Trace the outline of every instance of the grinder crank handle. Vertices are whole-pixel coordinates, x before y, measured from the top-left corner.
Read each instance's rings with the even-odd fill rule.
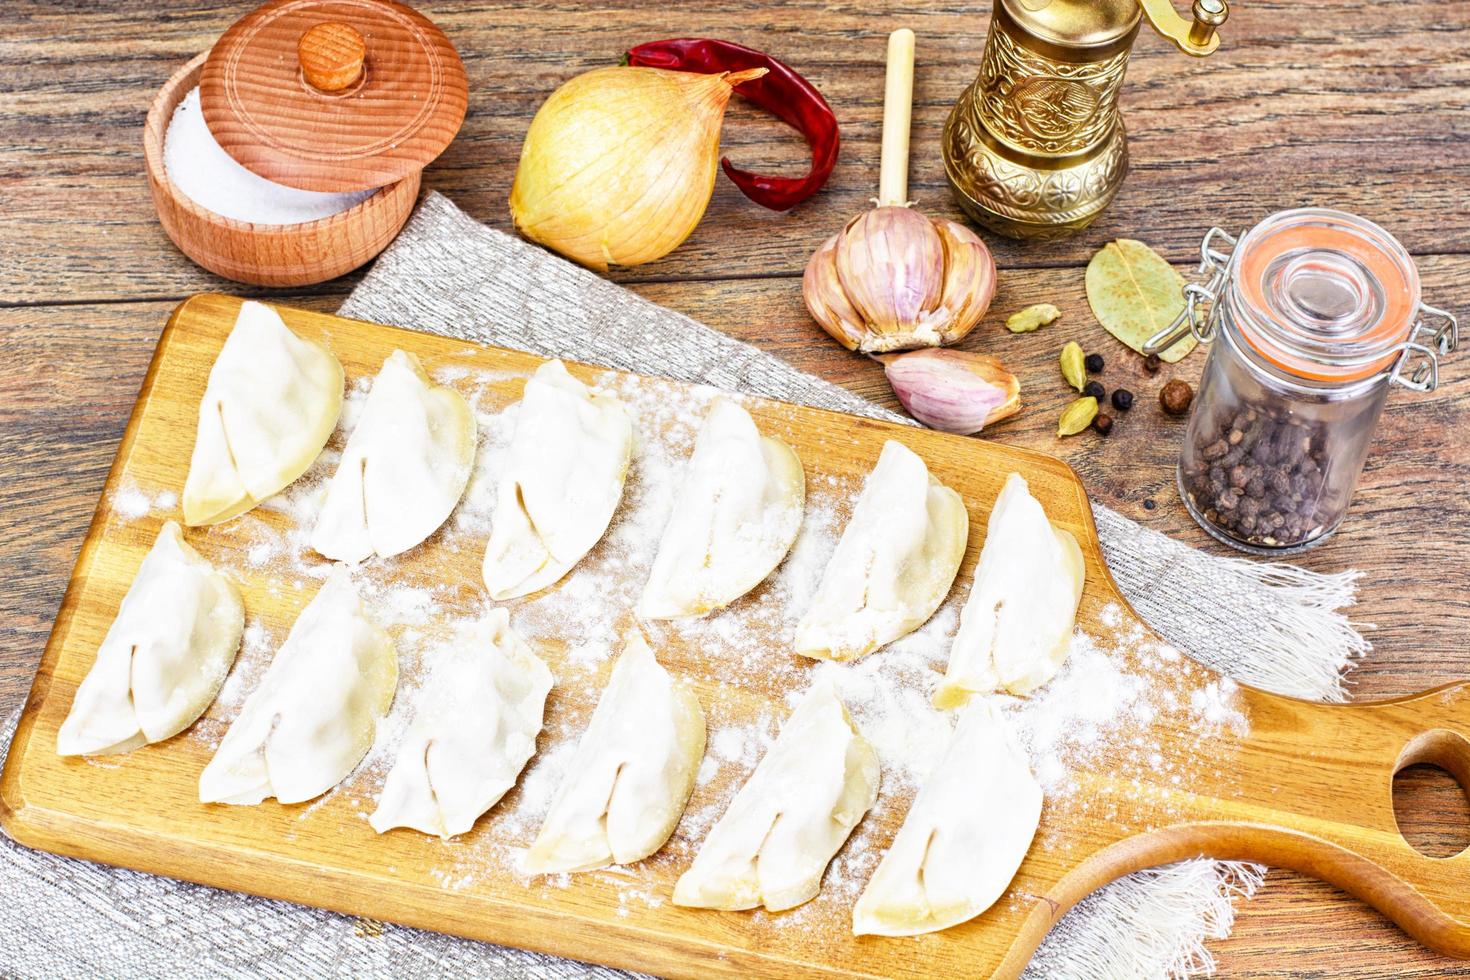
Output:
[[[1335,884],[1374,906],[1427,946],[1447,955],[1470,959],[1470,847],[1451,857],[1436,858],[1421,854],[1405,840],[1398,828],[1393,802],[1393,778],[1400,769],[1425,762],[1446,770],[1470,794],[1470,682],[1461,682],[1402,699],[1352,705],[1321,705],[1242,688],[1249,705],[1251,728],[1235,757],[1221,762],[1234,769],[1235,798],[1214,800],[1219,818],[1169,828],[1175,855],[1251,860],[1301,871]]]
[[[1207,56],[1215,51],[1220,43],[1217,28],[1225,23],[1229,13],[1227,0],[1194,0],[1192,8],[1192,20],[1180,16],[1172,5],[1171,0],[1139,0],[1140,7],[1153,28],[1162,36],[1171,41],[1184,53],[1199,57]]]

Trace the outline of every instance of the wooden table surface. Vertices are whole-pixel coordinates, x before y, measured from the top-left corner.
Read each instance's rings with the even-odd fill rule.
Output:
[[[1142,238],[1189,274],[1202,232],[1214,224],[1235,232],[1275,210],[1302,205],[1342,207],[1378,221],[1399,237],[1420,265],[1427,300],[1470,317],[1470,5],[1452,0],[1240,0],[1214,57],[1192,61],[1144,29],[1122,95],[1134,169],[1113,207],[1090,229],[1062,243],[1023,246],[987,235],[1002,275],[992,312],[964,345],[1002,356],[1021,377],[1026,408],[989,437],[1059,454],[1077,468],[1097,500],[1205,550],[1221,550],[1189,521],[1172,483],[1181,426],[1155,409],[1156,389],[1172,372],[1195,381],[1202,355],[1152,379],[1091,318],[1081,272],[1094,250],[1114,237]],[[176,251],[155,221],[142,169],[141,130],[148,103],[165,78],[251,7],[247,1],[183,0],[174,3],[8,0],[0,33],[0,561],[0,712],[22,701],[155,342],[170,309],[185,296],[207,289],[263,295],[204,273]],[[909,25],[919,34],[910,193],[927,212],[960,218],[946,187],[937,143],[948,108],[979,66],[989,5],[790,0],[786,2],[649,4],[637,1],[509,3],[432,0],[418,5],[454,39],[470,73],[471,107],[461,135],[424,178],[480,220],[508,230],[507,197],[525,127],[542,98],[571,74],[610,62],[639,41],[686,34],[724,37],[773,52],[804,72],[836,107],[845,140],[828,190],[785,216],[755,208],[721,176],[705,221],[673,256],[614,277],[638,292],[889,405],[894,402],[877,365],[839,349],[807,318],[798,278],[810,251],[875,194],[885,33]],[[1470,351],[1448,359],[1435,395],[1394,394],[1347,524],[1333,539],[1298,560],[1313,570],[1362,569],[1358,619],[1376,647],[1351,674],[1356,698],[1390,697],[1470,675]],[[1380,916],[1332,888],[1288,872],[1272,872],[1262,893],[1242,907],[1233,936],[1211,944],[1222,976],[1470,977],[1470,966],[1424,951]],[[1058,442],[1054,423],[1068,397],[1054,359],[1068,338],[1108,357],[1103,383],[1132,387],[1140,402],[1105,441],[1090,434]],[[1452,780],[1413,769],[1397,780],[1404,831],[1432,854],[1451,854],[1470,841],[1470,805]],[[741,166],[798,169],[802,147],[788,131],[736,101],[725,123],[724,146]],[[1035,334],[1010,337],[1000,325],[1007,312],[1044,300],[1063,308],[1063,319]],[[331,311],[357,281],[350,276],[310,290],[267,294],[281,302]]]

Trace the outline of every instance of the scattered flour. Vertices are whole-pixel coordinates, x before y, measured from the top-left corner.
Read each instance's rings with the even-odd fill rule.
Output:
[[[143,490],[136,484],[129,480],[124,482],[112,496],[111,509],[115,515],[126,521],[140,520],[156,513],[166,517],[179,517],[174,512],[178,505],[178,494],[170,490],[161,490],[151,494]]]
[[[1249,729],[1234,682],[1216,678],[1174,648],[1153,638],[1139,622],[1123,619],[1121,607],[1111,604],[1101,609],[1098,622],[1114,624],[1104,637],[1089,636],[1079,628],[1074,634],[1065,666],[1055,679],[1026,699],[1004,699],[1045,794],[1050,815],[1043,820],[1041,843],[1052,846],[1066,838],[1050,832],[1068,825],[1076,812],[1090,812],[1116,822],[1138,821],[1137,830],[1169,821],[1174,812],[1172,786],[1187,789],[1195,774],[1220,765],[1220,733],[1243,734]]]
[[[953,715],[934,709],[929,698],[945,667],[969,584],[964,576],[935,616],[918,631],[855,663],[812,662],[791,653],[795,624],[811,601],[861,488],[861,476],[809,472],[804,523],[789,556],[765,583],[727,608],[702,618],[639,624],[631,615],[680,487],[681,468],[716,391],[629,380],[610,373],[597,379],[626,403],[638,426],[624,497],[606,536],[560,584],[507,604],[513,626],[549,665],[556,677],[537,751],[514,787],[469,835],[448,843],[432,842],[430,878],[447,890],[500,887],[515,881],[534,899],[573,885],[596,890],[624,916],[651,915],[776,736],[789,710],[815,680],[830,680],[883,763],[879,801],[832,863],[819,898],[792,912],[749,916],[757,940],[770,929],[846,928],[852,905],[950,735]],[[1171,787],[1187,787],[1193,772],[1220,766],[1214,735],[1247,728],[1234,687],[1152,638],[1116,605],[1084,610],[1083,620],[1100,624],[1098,635],[1076,632],[1062,673],[1030,699],[1000,697],[1048,797],[1037,847],[1066,847],[1065,828],[1081,811],[1157,823],[1169,819]],[[707,748],[688,807],[669,845],[636,866],[577,876],[527,877],[518,871],[520,857],[535,837],[628,630],[641,627],[659,657],[699,692],[708,720]],[[337,789],[301,811],[302,819],[367,819],[414,712],[432,709],[418,701],[437,640],[492,606],[480,584],[480,563],[495,504],[496,484],[516,423],[521,376],[458,364],[433,370],[437,381],[457,387],[473,404],[480,429],[476,466],[458,511],[427,544],[389,561],[374,559],[352,569],[370,613],[395,637],[400,655],[400,684],[394,704],[364,762]],[[255,609],[300,610],[332,567],[308,546],[322,494],[368,389],[361,379],[349,389],[340,429],[308,473],[280,495],[234,521],[202,532],[205,553],[248,580],[247,608],[252,611],[242,650],[216,705],[192,735],[213,748],[290,628],[289,618],[257,619]],[[682,662],[676,648],[696,653]]]

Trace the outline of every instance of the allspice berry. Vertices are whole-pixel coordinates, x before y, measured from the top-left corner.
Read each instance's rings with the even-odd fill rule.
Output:
[[[1177,378],[1171,380],[1164,385],[1160,392],[1160,405],[1166,413],[1176,416],[1184,416],[1189,410],[1193,396],[1192,388],[1186,381]]]
[[[1098,414],[1093,420],[1092,425],[1095,430],[1100,436],[1107,437],[1111,433],[1114,423],[1112,417],[1106,414]]]

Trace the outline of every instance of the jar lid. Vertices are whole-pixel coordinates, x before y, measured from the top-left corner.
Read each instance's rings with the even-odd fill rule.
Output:
[[[1243,339],[1265,360],[1292,375],[1311,381],[1341,383],[1370,378],[1392,367],[1414,327],[1422,290],[1417,269],[1403,246],[1379,225],[1360,217],[1331,209],[1306,208],[1280,212],[1261,222],[1243,236],[1235,252],[1235,285],[1229,300]]]
[[[233,24],[214,46],[205,63],[200,82],[202,116],[218,143],[239,163],[268,180],[306,190],[332,192],[358,191],[384,186],[425,168],[456,136],[467,108],[467,83],[463,65],[448,38],[424,16],[396,0],[272,0]]]

